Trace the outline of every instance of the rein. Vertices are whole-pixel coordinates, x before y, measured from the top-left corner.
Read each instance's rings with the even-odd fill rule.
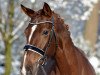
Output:
[[[37,23],[31,23],[30,21],[30,24],[35,25],[37,25],[45,23],[51,23],[52,27],[51,31],[50,32],[50,37],[46,47],[45,50],[44,50],[33,45],[31,45],[29,44],[24,46],[24,50],[26,51],[30,51],[28,50],[33,51],[41,55],[42,55],[42,58],[38,61],[41,63],[42,61],[42,64],[40,64],[42,70],[45,75],[46,75],[46,73],[43,67],[44,64],[45,66],[45,62],[47,59],[47,53],[46,55],[48,48],[49,48],[53,38],[53,34],[55,39],[56,44],[55,42],[57,48],[58,46],[58,45],[55,33],[54,28],[54,17],[52,17],[51,21],[45,21]]]

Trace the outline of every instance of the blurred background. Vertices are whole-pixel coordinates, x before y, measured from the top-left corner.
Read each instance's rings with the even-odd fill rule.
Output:
[[[0,0],[0,75],[20,75],[20,64],[22,59],[23,53],[24,52],[23,48],[25,44],[26,40],[24,33],[24,30],[27,26],[29,22],[30,18],[27,17],[22,11],[20,7],[20,4],[22,4],[27,7],[31,8],[37,11],[43,7],[44,2],[47,2],[53,10],[57,13],[63,18],[64,18],[65,23],[69,25],[69,27],[71,34],[71,38],[72,38],[75,45],[83,50],[86,54],[89,60],[95,69],[97,75],[100,75],[100,1],[98,0]]]

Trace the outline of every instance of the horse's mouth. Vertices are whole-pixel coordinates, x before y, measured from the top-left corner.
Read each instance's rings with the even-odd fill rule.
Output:
[[[21,75],[37,75],[38,70],[39,66],[39,65],[40,64],[36,63],[32,65],[29,65],[29,64],[25,66],[25,70],[21,69]]]

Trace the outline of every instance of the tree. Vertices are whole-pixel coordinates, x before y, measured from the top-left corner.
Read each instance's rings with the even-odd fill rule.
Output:
[[[0,33],[1,31],[3,41],[5,46],[5,74],[3,75],[10,75],[11,69],[11,63],[12,59],[11,54],[12,42],[11,41],[13,37],[13,35],[11,34],[13,30],[13,24],[14,10],[14,1],[12,0],[8,0],[8,10],[7,11],[8,15],[7,16],[4,24],[1,24],[4,26],[0,27]],[[2,19],[1,18],[1,20],[2,20]]]
[[[7,2],[7,5],[6,12],[4,12],[4,11],[1,7],[0,12],[0,32],[2,36],[2,41],[3,39],[5,50],[5,71],[4,75],[10,75],[11,74],[12,64],[12,49],[14,42],[18,39],[20,35],[16,34],[22,27],[24,24],[26,20],[27,22],[27,18],[24,17],[24,16],[21,16],[22,13],[19,13],[17,14],[18,16],[17,20],[16,20],[14,16],[15,16],[15,11],[14,13],[15,7],[14,2],[15,4],[14,0],[8,0],[3,2]],[[19,20],[18,18],[21,17],[23,18],[23,17],[25,18],[23,20],[22,22],[22,20],[19,22],[16,21],[20,21]],[[17,26],[15,26],[16,23],[19,25]],[[21,31],[20,32],[21,34]]]
[[[99,7],[100,1],[96,4],[95,4],[92,12],[89,18],[89,20],[87,20],[85,27],[84,35],[85,39],[89,41],[91,44],[92,49],[95,50],[95,46],[97,38],[98,26],[99,16],[98,18],[99,14]]]

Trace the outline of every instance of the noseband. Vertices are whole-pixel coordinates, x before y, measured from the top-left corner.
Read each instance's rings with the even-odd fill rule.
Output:
[[[37,25],[45,23],[51,23],[52,27],[51,31],[50,32],[50,37],[46,47],[45,50],[44,50],[33,45],[31,45],[29,44],[24,46],[24,50],[26,51],[31,50],[29,51],[33,51],[37,53],[38,53],[44,57],[41,58],[43,61],[45,57],[46,59],[46,53],[48,49],[50,46],[51,42],[53,38],[53,34],[56,42],[56,44],[55,42],[56,46],[58,46],[55,33],[54,30],[54,18],[52,17],[51,21],[45,21],[37,23],[32,23],[30,22],[31,25]]]

